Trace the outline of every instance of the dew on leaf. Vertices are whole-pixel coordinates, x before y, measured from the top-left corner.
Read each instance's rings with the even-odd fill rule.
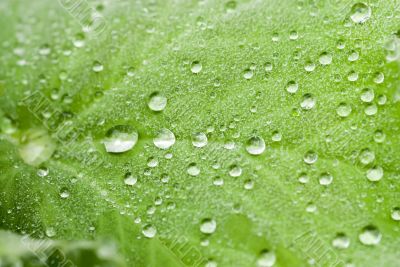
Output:
[[[364,102],[367,103],[369,103],[373,101],[375,96],[374,91],[375,90],[368,88],[366,88],[361,91],[360,99]]]
[[[272,141],[275,142],[280,142],[282,139],[282,134],[278,131],[274,131],[272,134]]]
[[[349,247],[350,245],[350,241],[349,237],[348,237],[343,233],[338,233],[335,237],[332,242],[332,246],[338,249],[345,249]]]
[[[386,138],[386,134],[381,130],[376,130],[374,133],[374,134],[373,138],[376,143],[382,143],[384,142]]]
[[[191,72],[195,74],[197,74],[201,72],[202,68],[202,64],[198,61],[193,61],[191,65]]]
[[[331,184],[333,180],[333,176],[330,173],[326,172],[320,175],[319,180],[320,185],[327,186]]]
[[[48,176],[49,172],[49,169],[46,167],[40,167],[37,171],[37,175],[40,177],[44,177]]]
[[[304,69],[308,72],[312,72],[314,71],[316,67],[315,63],[314,63],[311,61],[307,61],[305,66]]]
[[[92,70],[97,73],[98,73],[102,71],[103,71],[104,67],[99,61],[94,61],[92,65]]]
[[[216,221],[214,219],[206,218],[201,223],[200,227],[200,231],[205,234],[212,234],[216,231],[217,225]]]
[[[357,51],[353,50],[352,50],[349,55],[348,58],[349,61],[352,62],[357,61],[359,58],[359,53]]]
[[[198,176],[200,173],[200,169],[197,165],[196,163],[193,163],[189,164],[189,165],[187,169],[187,173],[192,176]]]
[[[337,114],[341,117],[344,118],[349,116],[352,111],[352,109],[350,105],[346,103],[340,103],[336,110]]]
[[[118,125],[109,129],[106,134],[103,143],[107,152],[112,153],[122,153],[131,150],[136,144],[138,140],[138,132],[132,127],[128,125]]]
[[[391,218],[396,221],[400,221],[400,207],[396,207],[392,209],[391,214]]]
[[[365,3],[362,3],[360,2],[353,5],[350,12],[350,17],[353,22],[356,23],[360,24],[365,22],[370,19],[372,12],[370,7]]]
[[[192,141],[192,145],[199,148],[204,147],[208,144],[208,139],[206,134],[201,132],[196,132],[198,133],[193,133],[191,137]]]
[[[300,105],[303,110],[310,110],[315,107],[316,102],[315,98],[310,94],[306,94],[303,96],[302,103],[301,101]]]
[[[251,137],[247,142],[246,146],[246,150],[249,154],[254,155],[258,155],[262,154],[265,150],[265,143],[263,138],[258,136],[253,136],[255,137]]]
[[[364,148],[360,153],[359,157],[360,161],[363,165],[367,165],[371,163],[375,160],[375,153],[371,150],[367,148]]]
[[[254,74],[253,70],[251,69],[246,69],[245,71],[244,69],[243,76],[244,78],[248,80],[252,78]]]
[[[330,65],[332,62],[332,56],[331,54],[327,52],[323,52],[319,57],[319,61],[321,65]]]
[[[265,250],[261,251],[257,259],[257,267],[271,267],[275,265],[276,261],[276,256],[274,252],[269,250]]]
[[[158,132],[156,137],[154,137],[153,142],[155,146],[161,149],[167,149],[171,147],[171,146],[175,144],[176,138],[175,140],[175,135],[169,130],[165,128],[163,128]]]
[[[150,95],[150,98],[148,102],[148,107],[153,111],[160,111],[164,110],[167,104],[167,98],[159,92],[155,92]]]
[[[303,184],[305,184],[309,182],[309,176],[305,173],[301,173],[298,178],[298,181]]]
[[[213,183],[215,186],[221,186],[225,183],[224,182],[223,178],[222,178],[218,176],[216,176],[215,178],[214,176]]]
[[[132,186],[136,184],[137,182],[137,177],[133,176],[132,173],[128,172],[127,174],[126,172],[124,179],[124,183],[125,185]]]
[[[312,150],[310,150],[306,152],[303,158],[303,159],[305,163],[310,165],[315,163],[318,159],[318,154]]]
[[[240,167],[237,165],[232,165],[231,167],[230,165],[229,175],[232,177],[238,177],[242,174],[242,170],[241,167]]]
[[[380,232],[376,227],[372,225],[368,225],[362,229],[360,234],[359,235],[359,239],[361,243],[368,246],[372,246],[377,245],[380,243],[382,236]]]
[[[155,237],[156,233],[157,233],[157,229],[152,225],[150,224],[148,224],[144,226],[142,230],[143,235],[147,238],[151,238]]]
[[[46,229],[45,232],[47,237],[51,238],[55,236],[56,236],[56,230],[52,227],[50,227]]]
[[[269,72],[273,70],[273,66],[271,62],[267,62],[266,64],[265,62],[265,71]]]
[[[374,166],[368,170],[366,175],[367,175],[368,180],[375,182],[381,180],[384,174],[384,171],[382,167],[378,166]]]
[[[378,108],[376,104],[372,103],[372,104],[367,105],[364,110],[364,113],[369,116],[372,116],[377,114],[378,110]]]
[[[374,76],[373,80],[376,84],[380,84],[384,82],[384,78],[385,78],[383,73],[382,72],[378,72],[374,74]]]
[[[286,86],[286,91],[292,94],[296,93],[297,92],[299,87],[297,83],[294,81],[289,81],[287,85]]]

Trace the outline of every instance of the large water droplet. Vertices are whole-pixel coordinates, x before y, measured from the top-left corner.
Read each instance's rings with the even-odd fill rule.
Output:
[[[138,134],[136,130],[132,127],[128,125],[118,125],[109,129],[106,134],[106,138],[104,139],[103,143],[107,152],[112,153],[122,153],[130,150],[134,147],[138,140]]]
[[[36,166],[41,164],[50,158],[53,154],[56,148],[56,144],[47,133],[45,130],[33,130],[26,133],[23,139],[25,140],[22,143],[19,148],[19,154],[23,161],[29,165]]]
[[[363,23],[370,19],[372,13],[371,9],[367,4],[363,3],[357,3],[353,5],[351,9],[350,16],[351,20],[355,23]]]
[[[263,138],[256,136],[249,139],[246,145],[246,149],[249,154],[254,155],[258,155],[262,154],[265,150],[265,143],[263,139]]]
[[[165,128],[164,128],[160,130],[157,135],[153,140],[154,145],[159,148],[162,149],[167,149],[174,145],[175,141],[176,141],[175,136],[171,131]]]

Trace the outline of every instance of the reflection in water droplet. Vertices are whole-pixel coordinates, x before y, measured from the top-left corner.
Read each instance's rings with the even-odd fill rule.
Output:
[[[92,70],[97,73],[103,71],[104,67],[103,66],[99,61],[94,61],[92,66]]]
[[[323,65],[330,65],[332,62],[332,55],[326,52],[324,52],[320,55],[319,60],[320,64]]]
[[[129,172],[125,174],[125,176],[124,181],[125,185],[131,186],[135,185],[137,181],[137,177],[135,177]]]
[[[381,180],[384,174],[383,168],[379,166],[375,166],[373,167],[367,171],[367,176],[368,180],[375,182]]]
[[[331,184],[333,180],[333,176],[330,173],[326,172],[324,173],[322,173],[319,179],[319,181],[320,185],[327,186]]]
[[[187,173],[192,176],[198,176],[200,173],[200,168],[195,164],[197,163],[193,163],[189,164],[189,165],[187,169]]]
[[[317,161],[318,157],[317,153],[312,150],[309,151],[305,153],[307,154],[305,154],[303,159],[305,163],[309,164],[313,164]]]
[[[174,145],[175,141],[176,141],[175,136],[171,131],[165,128],[164,128],[160,130],[157,135],[153,140],[154,145],[159,148],[162,149],[167,149]]]
[[[32,130],[24,134],[23,141],[20,145],[19,150],[19,155],[27,165],[37,166],[48,160],[53,154],[56,148],[56,144],[47,133],[45,130]]]
[[[287,92],[291,93],[292,94],[296,93],[298,91],[298,87],[299,87],[297,83],[294,81],[289,81],[286,87]]]
[[[392,209],[391,214],[391,218],[396,221],[400,221],[400,207],[396,207]]]
[[[300,105],[303,110],[310,110],[315,107],[316,101],[312,95],[310,94],[306,94],[303,96],[302,103],[301,101]]]
[[[338,115],[343,118],[348,117],[352,111],[352,110],[351,106],[346,103],[340,103],[336,110]]]
[[[134,147],[138,140],[138,134],[136,130],[132,127],[128,125],[118,125],[109,129],[106,134],[106,138],[104,139],[103,143],[107,152],[112,153],[122,153],[130,150]]]
[[[242,173],[242,169],[237,165],[233,165],[230,167],[229,174],[232,177],[239,177]]]

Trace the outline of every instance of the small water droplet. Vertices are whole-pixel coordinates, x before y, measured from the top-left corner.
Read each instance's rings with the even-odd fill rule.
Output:
[[[372,104],[367,105],[364,111],[365,114],[369,116],[372,116],[377,114],[378,110],[378,108],[376,104],[372,103]]]
[[[369,181],[375,182],[381,180],[384,174],[384,171],[382,167],[378,166],[375,166],[373,167],[367,171],[367,177]]]
[[[289,81],[287,85],[286,86],[286,91],[292,94],[296,93],[297,92],[299,87],[297,83],[294,81]]]
[[[361,150],[359,157],[360,161],[363,165],[367,165],[371,163],[375,160],[375,153],[369,149],[368,148]]]
[[[187,169],[187,173],[192,176],[198,176],[200,173],[200,168],[195,164],[197,163],[193,163],[189,164],[189,165]]]
[[[40,177],[44,177],[48,176],[49,173],[49,169],[45,167],[40,167],[37,171],[37,175]]]
[[[309,176],[305,173],[301,173],[298,178],[298,181],[303,184],[305,184],[309,182]]]
[[[246,69],[243,74],[243,77],[248,80],[252,78],[254,74],[253,70],[250,69]]]
[[[391,214],[391,218],[396,221],[400,221],[400,207],[396,207],[392,209]]]
[[[323,65],[330,65],[332,62],[332,55],[326,52],[324,52],[320,55],[319,60],[320,64]]]
[[[47,237],[51,238],[55,236],[56,236],[56,230],[52,227],[48,227],[50,228],[47,228],[45,232]]]
[[[352,109],[350,105],[346,103],[340,103],[336,110],[338,115],[343,118],[348,117],[352,111]]]
[[[310,94],[306,94],[303,96],[302,103],[301,101],[300,105],[303,110],[310,110],[315,107],[316,101],[312,95]]]
[[[160,111],[164,110],[167,104],[167,98],[159,92],[155,92],[150,95],[149,103],[148,101],[148,106],[151,110],[156,111]]]
[[[276,256],[274,252],[272,251],[267,250],[263,250],[260,254],[257,259],[257,266],[260,267],[273,267],[276,261]]]
[[[334,239],[333,239],[332,243],[333,247],[337,248],[338,249],[345,249],[349,247],[350,245],[350,239],[343,233],[338,233]]]
[[[65,199],[69,197],[70,195],[69,191],[65,188],[63,188],[60,192],[60,197],[63,199]]]
[[[305,163],[310,165],[315,163],[318,159],[318,154],[312,150],[310,150],[305,153],[307,154],[305,154],[303,159]]]
[[[217,224],[215,220],[213,219],[207,218],[202,221],[200,227],[200,231],[205,234],[211,234],[215,232],[217,227]]]
[[[137,182],[137,177],[133,176],[132,173],[128,172],[127,174],[126,172],[124,179],[124,183],[125,185],[132,186],[136,184]]]
[[[191,72],[195,74],[197,74],[201,72],[202,68],[202,64],[198,61],[193,61],[191,65]]]
[[[192,134],[192,142],[193,146],[200,148],[206,146],[208,143],[208,139],[206,134],[201,132],[196,133]]]
[[[242,170],[241,167],[240,167],[237,165],[233,165],[230,167],[229,174],[232,177],[238,177],[242,174]]]
[[[94,61],[92,65],[92,70],[97,73],[98,73],[102,71],[103,71],[104,67],[99,61]]]
[[[375,96],[374,91],[375,90],[368,88],[366,88],[362,90],[360,98],[363,102],[368,103],[372,102],[373,101]]]
[[[307,72],[311,72],[315,70],[316,66],[312,61],[307,61],[305,66],[304,68]]]
[[[333,176],[330,173],[326,172],[320,175],[319,180],[320,185],[327,186],[331,184],[333,180]]]
[[[370,246],[376,245],[380,243],[382,236],[380,232],[376,227],[372,225],[367,225],[369,226],[364,227],[359,235],[359,239],[361,243],[365,245]]]
[[[378,72],[374,74],[374,78],[373,80],[376,84],[380,84],[384,82],[384,78],[385,78],[384,74],[382,72]]]
[[[382,143],[384,142],[386,138],[386,134],[381,130],[376,130],[374,134],[374,138],[373,136],[375,142],[378,143]]]

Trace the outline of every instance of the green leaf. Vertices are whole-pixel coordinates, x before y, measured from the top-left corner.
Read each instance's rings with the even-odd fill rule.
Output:
[[[33,267],[41,259],[31,250],[27,251],[17,234],[30,236],[29,242],[47,242],[58,247],[75,266],[399,266],[399,235],[400,87],[399,80],[400,66],[399,1],[300,0],[266,1],[249,0],[225,1],[202,0],[194,1],[19,1],[5,0],[0,3],[1,18],[0,88],[0,229],[13,232],[0,234],[0,267],[20,263]],[[63,261],[55,259],[49,266],[61,266]]]

